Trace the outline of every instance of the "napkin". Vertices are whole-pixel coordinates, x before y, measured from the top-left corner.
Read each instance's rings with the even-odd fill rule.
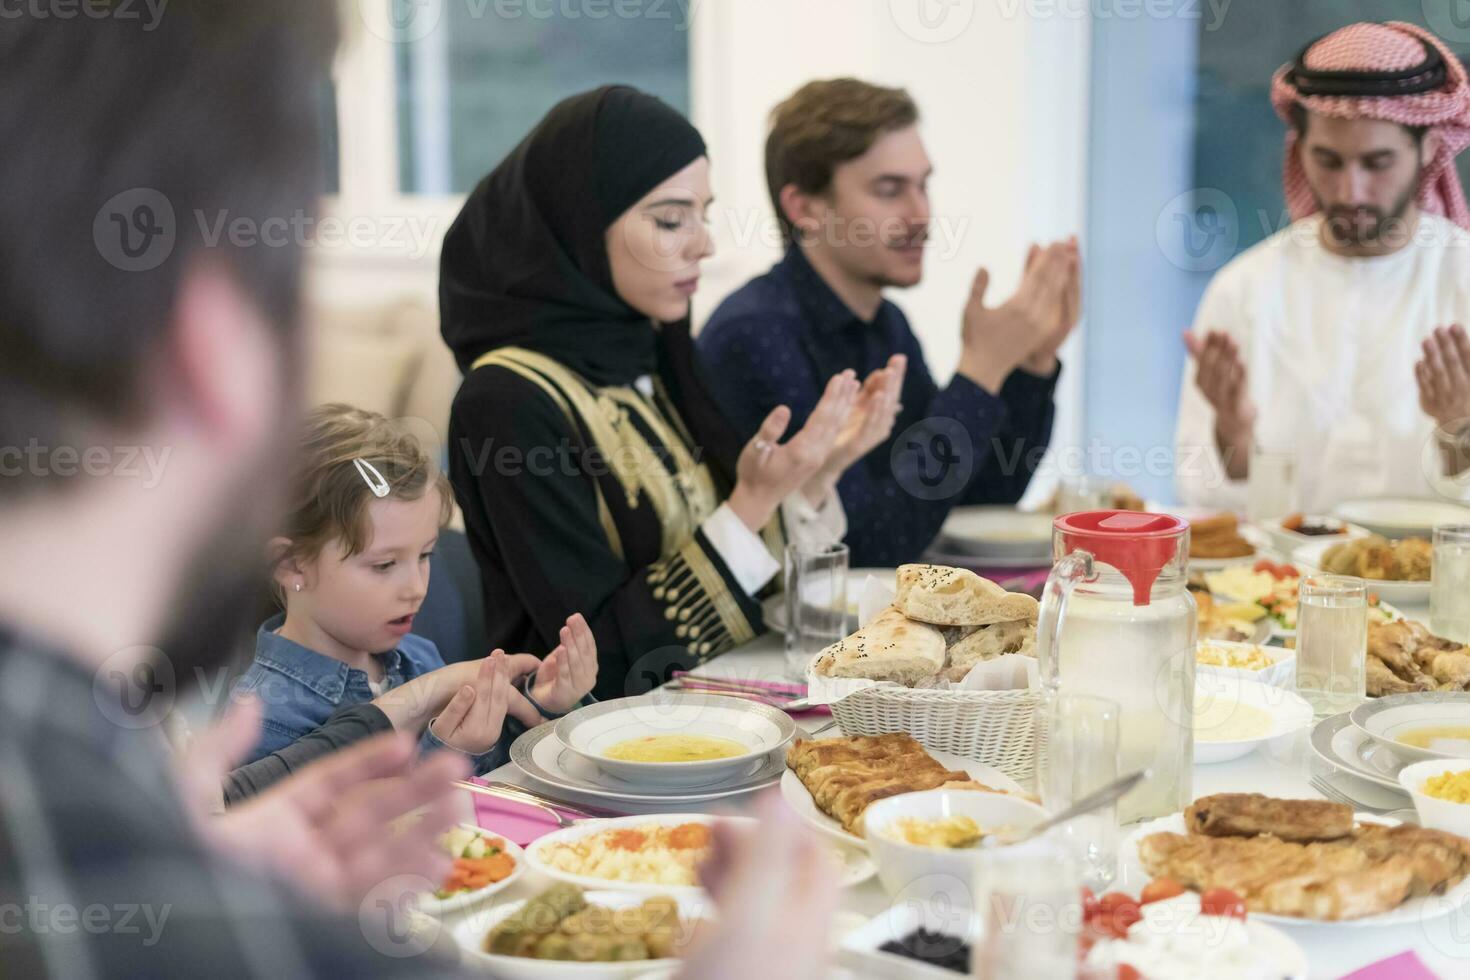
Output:
[[[1408,951],[1367,966],[1345,976],[1341,980],[1437,980],[1437,976],[1425,966],[1415,953]]]
[[[510,800],[473,793],[473,800],[476,823],[481,828],[506,838],[523,847],[560,828],[543,810]],[[566,816],[575,817],[579,815],[551,807]]]

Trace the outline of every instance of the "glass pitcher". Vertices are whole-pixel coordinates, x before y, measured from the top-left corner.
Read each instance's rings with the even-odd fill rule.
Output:
[[[1120,705],[1118,731],[1120,772],[1150,769],[1151,776],[1119,802],[1119,822],[1124,823],[1180,812],[1192,800],[1193,728],[1196,606],[1185,585],[1190,526],[1181,519],[1166,515],[1119,511],[1087,511],[1057,517],[1053,533],[1053,568],[1046,584],[1041,607],[1037,651],[1042,697],[1047,704],[1060,693],[1102,696]]]

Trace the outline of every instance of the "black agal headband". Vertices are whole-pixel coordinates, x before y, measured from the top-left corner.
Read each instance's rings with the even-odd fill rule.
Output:
[[[1305,61],[1308,51],[1323,38],[1318,38],[1303,49],[1287,72],[1284,80],[1302,96],[1403,96],[1432,91],[1443,87],[1448,77],[1448,70],[1439,51],[1425,40],[1419,39],[1425,50],[1425,60],[1409,68],[1389,71],[1355,70],[1315,70],[1307,67]]]

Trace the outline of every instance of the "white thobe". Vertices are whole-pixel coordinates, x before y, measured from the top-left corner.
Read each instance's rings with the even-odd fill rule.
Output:
[[[1298,508],[1324,514],[1344,500],[1384,495],[1470,499],[1470,474],[1446,478],[1435,422],[1420,409],[1414,366],[1422,354],[1421,343],[1437,327],[1459,322],[1470,328],[1470,233],[1442,218],[1422,213],[1412,242],[1389,256],[1343,257],[1321,246],[1321,215],[1302,219],[1236,257],[1215,276],[1204,294],[1194,324],[1195,332],[1226,331],[1238,342],[1246,365],[1249,394],[1256,407],[1255,445],[1263,451],[1292,452],[1296,456]],[[1186,363],[1176,437],[1176,490],[1186,504],[1244,510],[1247,482],[1229,480],[1215,442],[1215,414],[1195,383],[1196,364]]]

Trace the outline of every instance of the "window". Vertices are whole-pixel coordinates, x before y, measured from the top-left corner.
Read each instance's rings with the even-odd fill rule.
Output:
[[[436,27],[425,35],[393,46],[397,117],[398,192],[405,194],[445,195],[466,193],[491,170],[556,102],[575,93],[606,84],[627,83],[654,94],[686,114],[689,110],[689,32],[679,4],[586,0],[445,0]],[[397,5],[406,0],[382,0]]]

